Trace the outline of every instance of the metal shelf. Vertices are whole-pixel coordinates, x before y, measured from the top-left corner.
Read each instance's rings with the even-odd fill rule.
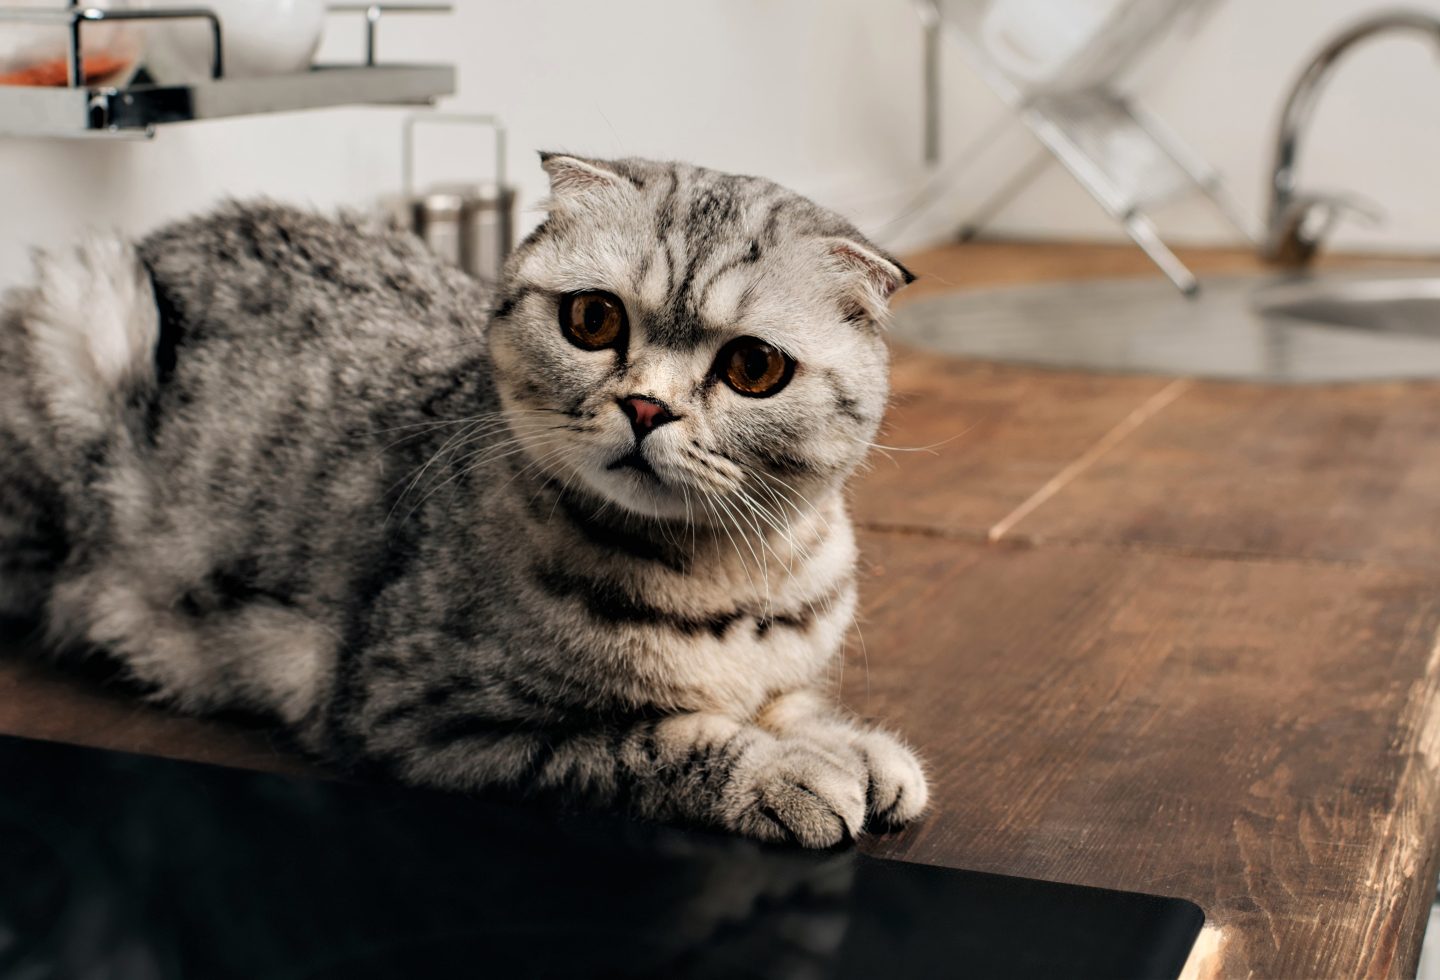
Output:
[[[387,65],[375,61],[375,29],[382,14],[409,12],[432,13],[449,12],[449,6],[425,5],[348,4],[331,6],[330,11],[366,15],[366,63],[362,65],[322,65],[296,74],[249,78],[225,78],[221,61],[223,25],[213,13],[200,7],[122,11],[80,7],[44,11],[46,22],[70,27],[71,85],[64,87],[0,86],[0,136],[41,137],[113,137],[150,138],[158,126],[190,121],[353,105],[424,105],[455,92],[456,70],[450,65]],[[203,17],[212,23],[215,48],[211,79],[182,85],[137,84],[123,88],[77,85],[82,24],[104,20],[168,17]],[[0,21],[39,20],[32,8],[0,9]]]

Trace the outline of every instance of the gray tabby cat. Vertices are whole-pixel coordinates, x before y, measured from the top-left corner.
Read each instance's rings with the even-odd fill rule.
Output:
[[[912,276],[843,220],[768,182],[681,165],[542,156],[553,189],[547,221],[516,250],[495,293],[433,261],[413,239],[264,204],[238,205],[160,231],[137,245],[105,238],[39,260],[36,285],[12,293],[0,319],[0,615],[39,617],[57,651],[107,650],[158,698],[185,710],[253,709],[279,716],[303,747],[337,763],[453,790],[516,789],[817,847],[913,819],[928,797],[920,763],[898,739],[843,716],[832,687],[855,606],[855,545],[841,490],[873,438],[887,398],[887,351],[879,331],[890,295]]]

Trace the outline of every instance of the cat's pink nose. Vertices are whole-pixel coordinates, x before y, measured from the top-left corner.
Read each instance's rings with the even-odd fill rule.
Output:
[[[646,396],[632,395],[619,399],[619,405],[630,421],[637,438],[642,438],[655,428],[673,421],[677,418],[662,401]]]

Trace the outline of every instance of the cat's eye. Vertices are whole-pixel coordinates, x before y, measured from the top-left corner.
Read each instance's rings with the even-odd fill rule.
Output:
[[[615,295],[602,291],[588,291],[566,295],[562,298],[559,308],[560,323],[567,339],[583,349],[596,350],[617,346],[623,342],[627,326],[627,315],[623,304]]]
[[[752,397],[765,397],[775,394],[785,387],[793,376],[795,363],[790,357],[772,345],[753,337],[741,337],[722,347],[716,362],[716,372],[735,392]]]

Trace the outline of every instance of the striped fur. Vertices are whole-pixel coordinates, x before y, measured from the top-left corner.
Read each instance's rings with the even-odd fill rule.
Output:
[[[183,710],[251,709],[276,715],[307,749],[338,763],[450,789],[511,788],[819,847],[915,817],[926,804],[925,780],[915,756],[894,737],[844,717],[831,687],[856,603],[855,549],[841,490],[872,439],[886,400],[885,301],[909,275],[841,219],[769,183],[680,165],[545,156],[553,184],[548,219],[516,252],[494,293],[434,262],[413,240],[264,203],[228,206],[135,243],[107,240],[41,259],[37,286],[11,294],[0,317],[0,614],[38,617],[58,651],[106,649],[159,698]],[[716,350],[737,335],[756,335],[795,358],[793,381],[773,398],[742,397],[714,377]],[[556,310],[563,294],[601,288],[622,299],[630,318],[630,340],[620,349],[585,351],[563,338]],[[663,400],[678,417],[638,442],[616,400],[636,393]],[[615,465],[637,452],[650,472]]]

